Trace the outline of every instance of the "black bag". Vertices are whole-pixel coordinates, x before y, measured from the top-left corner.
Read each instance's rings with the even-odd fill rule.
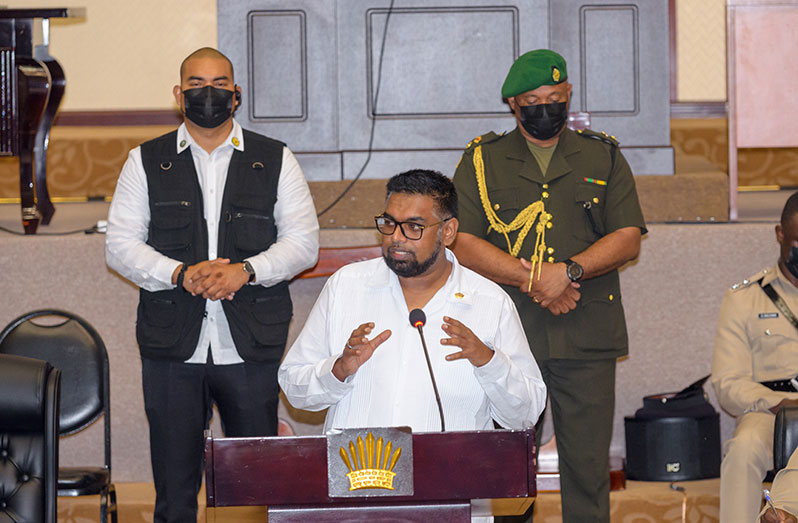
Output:
[[[644,397],[644,406],[636,412],[634,417],[625,417],[626,455],[626,471],[628,479],[651,481],[682,481],[718,477],[720,473],[720,436],[719,415],[709,402],[702,386],[710,376],[706,376],[679,392],[658,394]]]

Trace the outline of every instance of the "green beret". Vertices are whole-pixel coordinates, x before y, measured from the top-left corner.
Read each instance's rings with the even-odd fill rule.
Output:
[[[533,90],[544,85],[555,85],[565,81],[567,77],[566,63],[563,57],[553,51],[546,49],[539,49],[525,53],[516,60],[511,67],[503,84],[501,93],[503,98],[513,97],[525,92]]]

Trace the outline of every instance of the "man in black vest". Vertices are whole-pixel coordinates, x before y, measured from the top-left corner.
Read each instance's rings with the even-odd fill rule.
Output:
[[[156,488],[155,523],[195,521],[202,473],[203,429],[207,427],[213,403],[217,405],[227,437],[277,435],[278,365],[284,350],[292,309],[287,280],[316,263],[318,252],[318,224],[310,192],[296,159],[283,143],[242,129],[232,116],[240,98],[240,87],[234,84],[232,63],[215,49],[203,48],[189,55],[181,65],[181,84],[174,87],[174,95],[185,121],[177,130],[132,149],[119,177],[110,211],[105,253],[108,266],[141,288],[135,333],[141,351],[144,400],[149,423],[153,474]]]

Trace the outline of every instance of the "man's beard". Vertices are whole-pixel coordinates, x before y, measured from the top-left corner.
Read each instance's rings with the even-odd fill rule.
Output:
[[[393,244],[383,250],[383,258],[388,266],[397,276],[406,278],[419,276],[427,271],[434,263],[440,254],[442,247],[442,243],[440,233],[437,238],[436,245],[434,251],[426,260],[419,262],[413,252],[409,252],[410,256],[407,260],[396,260],[389,256],[391,250],[399,245]]]

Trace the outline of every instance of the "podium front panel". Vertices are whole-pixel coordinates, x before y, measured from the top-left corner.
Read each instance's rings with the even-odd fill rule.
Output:
[[[414,473],[414,496],[391,498],[391,503],[451,500],[462,501],[474,499],[534,497],[536,493],[535,472],[534,429],[523,431],[492,431],[421,433],[413,435]],[[264,505],[308,505],[352,502],[353,498],[330,498],[328,494],[326,440],[324,436],[304,437],[238,438],[206,439],[206,484],[209,507]],[[361,502],[378,501],[374,498],[361,498]]]

